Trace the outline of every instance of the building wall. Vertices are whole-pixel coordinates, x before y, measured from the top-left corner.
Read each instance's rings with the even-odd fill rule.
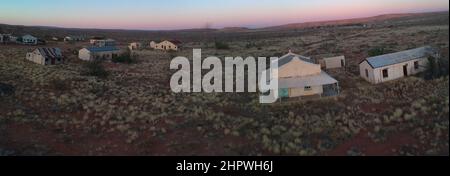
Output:
[[[79,51],[79,58],[82,60],[88,61],[99,60],[110,60],[114,57],[120,56],[121,52],[120,50],[116,51],[94,52],[91,52],[88,50],[84,48]]]
[[[178,50],[178,46],[168,41],[164,41],[155,45],[155,49],[164,50],[172,50],[176,51]]]
[[[405,77],[403,69],[403,66],[407,65],[407,68],[408,76],[416,74],[425,71],[428,63],[428,59],[426,58],[420,58],[418,59],[413,60],[406,62],[400,63],[393,65],[391,65],[384,67],[374,69],[375,81],[375,83],[379,83],[393,80]],[[385,69],[389,70],[388,71],[388,76],[387,78],[383,78],[382,71]],[[414,68],[414,64],[415,60],[419,62],[419,68],[417,69]]]
[[[25,36],[22,38],[22,42],[26,44],[32,44],[36,45],[38,41],[37,42],[37,38],[28,36]]]
[[[129,48],[131,50],[137,50],[142,48],[142,44],[140,43],[130,43]]]
[[[116,43],[115,40],[107,39],[98,40],[96,39],[91,39],[90,42],[90,44],[100,47],[111,46],[115,46]]]
[[[112,56],[117,57],[120,53],[120,51],[107,51],[105,52],[97,52],[93,53],[93,58],[95,59],[110,60],[114,57]]]
[[[27,60],[31,61],[38,64],[45,65],[46,63],[45,64],[45,59],[40,55],[38,54],[34,51],[32,52],[27,53]]]
[[[35,63],[43,65],[50,65],[52,64],[51,59],[46,60],[38,51],[39,50],[35,50],[35,51],[27,53],[26,59]],[[55,64],[59,64],[63,63],[63,59],[61,57],[60,60],[56,59],[54,60]]]
[[[151,48],[155,49],[156,47],[156,43],[153,41],[151,41],[150,44],[150,48]]]
[[[343,56],[338,56],[336,57],[324,58],[325,66],[326,69],[339,68],[340,68],[342,67],[341,60],[344,64],[345,67],[345,57]]]
[[[314,64],[299,60],[294,58],[292,61],[287,64],[282,66],[283,67],[278,68],[278,77],[280,78],[295,77],[312,75],[319,74],[321,73],[321,69],[319,64]]]
[[[368,81],[375,84],[393,80],[405,77],[403,68],[406,64],[407,68],[407,76],[412,75],[425,71],[428,63],[428,59],[426,58],[417,58],[419,59],[412,60],[405,62],[387,66],[374,69],[371,68],[369,64],[365,60],[364,62],[360,64],[360,73],[361,77],[362,77]],[[388,70],[388,77],[384,78],[383,77],[383,72],[384,68]],[[417,69],[414,68],[414,62],[416,62],[417,60],[419,64],[419,68]],[[368,79],[365,75],[365,69],[369,69],[369,77]]]
[[[80,50],[79,51],[79,59],[87,61],[91,61],[93,59],[91,54],[90,51],[84,48]]]
[[[362,62],[359,66],[360,70],[360,76],[366,80],[367,81],[373,83],[375,83],[375,80],[373,68],[369,65],[367,61]],[[366,71],[367,69],[368,76],[366,75]]]
[[[319,86],[311,86],[311,89],[307,90],[304,89],[306,88],[290,88],[289,91],[289,97],[297,97],[304,96],[315,95],[319,95],[323,93],[323,86],[321,85]]]

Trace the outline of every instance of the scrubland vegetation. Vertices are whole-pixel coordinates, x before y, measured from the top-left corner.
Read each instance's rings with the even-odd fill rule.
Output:
[[[384,47],[394,51],[425,45],[439,46],[442,50],[442,57],[448,62],[448,19],[446,24],[400,26],[392,28],[344,29],[334,28],[299,34],[286,31],[286,37],[235,39],[222,43],[215,41],[198,41],[186,42],[182,51],[175,53],[147,50],[134,52],[137,56],[132,63],[126,57],[107,62],[97,62],[85,63],[78,60],[72,52],[64,52],[69,59],[65,65],[43,66],[34,64],[25,60],[26,47],[0,45],[0,155],[207,155],[437,155],[448,154],[449,106],[449,77],[444,75],[425,80],[420,75],[376,85],[372,85],[359,77],[358,63],[371,54],[373,48]],[[170,59],[177,55],[192,57],[192,47],[201,47],[203,57],[210,55],[223,56],[281,56],[290,49],[300,54],[313,57],[320,57],[325,54],[346,55],[348,65],[347,69],[327,71],[340,82],[342,92],[338,97],[318,99],[295,100],[267,105],[259,104],[257,93],[190,93],[176,94],[171,92],[169,85],[170,76],[174,71],[169,70]]]

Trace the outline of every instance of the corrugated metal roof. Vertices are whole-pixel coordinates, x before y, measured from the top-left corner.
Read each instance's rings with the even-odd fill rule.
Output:
[[[90,51],[91,52],[104,52],[111,51],[115,51],[119,50],[119,49],[113,46],[106,46],[104,47],[87,47],[86,49]]]
[[[58,48],[37,48],[37,49],[41,54],[44,58],[61,58],[63,57],[60,49]]]
[[[308,57],[303,56],[292,53],[288,53],[277,60],[278,64],[278,67],[281,67],[286,64],[290,62],[295,58],[297,58],[301,60],[306,62],[313,63],[313,61]]]
[[[417,48],[403,51],[394,53],[388,54],[372,57],[367,58],[366,60],[373,68],[377,68],[395,64],[400,63],[419,58],[424,57],[430,54],[432,54],[436,51],[431,47],[429,46],[425,46],[423,47]]]
[[[338,81],[333,78],[326,73],[322,71],[321,74],[315,75],[298,77],[286,78],[280,78],[278,81],[279,88],[299,88],[307,86],[312,86],[325,85],[337,83]]]
[[[38,38],[31,35],[27,34],[21,37],[24,38],[32,38],[36,39]]]

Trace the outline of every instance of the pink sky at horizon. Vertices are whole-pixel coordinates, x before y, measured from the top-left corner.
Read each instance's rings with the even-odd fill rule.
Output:
[[[56,26],[61,27],[88,28],[129,29],[143,29],[148,30],[201,28],[205,27],[207,23],[211,23],[213,28],[234,27],[248,27],[252,28],[297,23],[355,18],[367,17],[385,14],[400,13],[412,13],[442,11],[448,11],[448,5],[449,1],[437,0],[389,0],[379,0],[376,2],[372,1],[369,3],[357,3],[353,0],[343,0],[342,3],[325,3],[331,0],[316,0],[319,2],[301,2],[290,0],[280,0],[281,4],[268,0],[260,0],[258,5],[251,4],[251,0],[242,2],[235,0],[230,0],[226,2],[213,3],[214,7],[219,6],[224,8],[209,8],[212,4],[201,4],[187,3],[185,8],[178,7],[169,14],[164,13],[171,4],[162,4],[148,11],[140,9],[149,1],[138,1],[135,6],[110,0],[114,2],[109,7],[111,10],[124,8],[126,13],[119,12],[113,13],[106,9],[100,9],[93,7],[83,9],[83,13],[79,13],[78,8],[57,8],[49,13],[45,9],[25,11],[19,14],[16,8],[21,6],[15,2],[10,2],[10,8],[3,9],[0,6],[0,23],[23,25]],[[240,5],[235,7],[233,3]],[[196,3],[204,0],[197,0]]]

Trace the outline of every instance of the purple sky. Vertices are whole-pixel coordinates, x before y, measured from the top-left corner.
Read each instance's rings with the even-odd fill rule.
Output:
[[[162,0],[59,0],[2,0],[0,8],[0,23],[12,24],[50,26],[85,28],[143,29],[173,29],[202,28],[210,24],[214,28],[229,27],[261,27],[291,23],[366,17],[383,14],[394,13],[426,12],[437,11],[449,11],[449,0],[327,0],[315,0],[311,1],[301,0],[172,0],[168,1]]]

